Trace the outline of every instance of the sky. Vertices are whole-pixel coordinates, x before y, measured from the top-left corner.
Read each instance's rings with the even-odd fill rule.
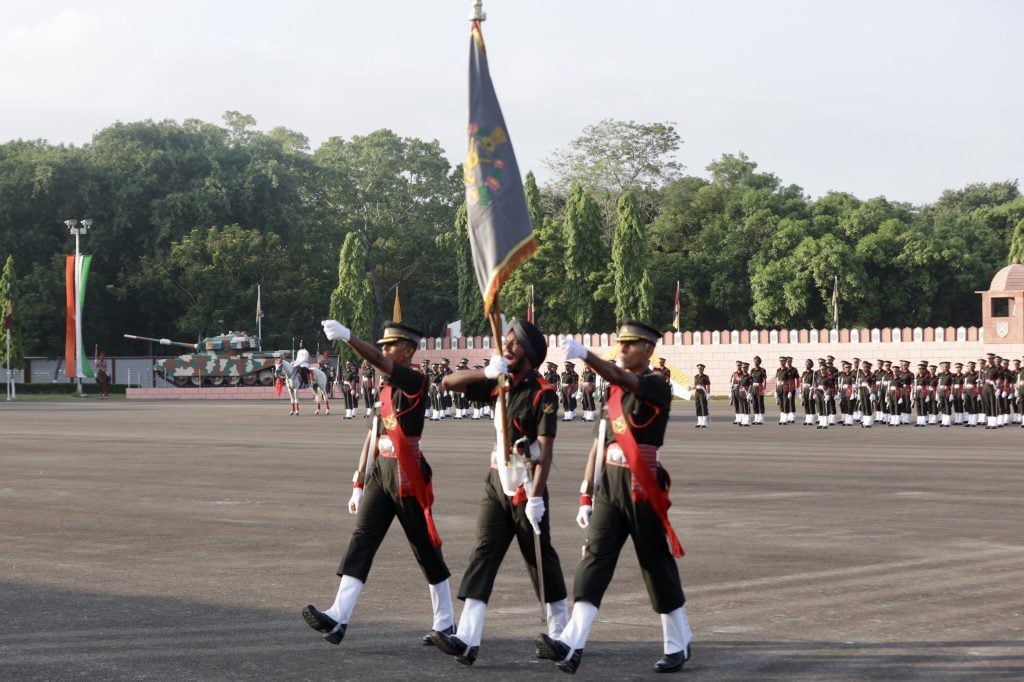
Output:
[[[970,183],[1024,179],[1024,3],[1015,0],[761,1],[632,0],[484,0],[488,18],[483,26],[491,73],[522,172],[532,170],[542,185],[551,175],[543,161],[603,118],[674,124],[683,141],[676,158],[693,175],[707,177],[706,166],[723,154],[744,152],[758,167],[816,198],[830,191],[922,204]],[[470,0],[289,1],[241,0],[81,0],[2,0],[4,21],[0,33],[0,142],[26,138],[81,146],[113,122],[196,118],[219,124],[226,110],[253,115],[261,131],[281,126],[307,135],[313,150],[331,136],[347,138],[387,127],[402,136],[439,140],[453,164],[461,161],[465,147]]]

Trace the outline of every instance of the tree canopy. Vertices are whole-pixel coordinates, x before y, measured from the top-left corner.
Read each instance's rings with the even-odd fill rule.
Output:
[[[93,218],[93,228],[81,241],[82,252],[94,255],[83,332],[88,344],[112,354],[140,352],[122,333],[190,340],[227,330],[255,332],[256,288],[262,289],[264,348],[289,347],[293,337],[324,345],[318,320],[332,312],[369,337],[391,313],[394,287],[400,286],[405,320],[433,335],[461,317],[466,332],[486,332],[467,242],[460,169],[451,166],[439,144],[383,129],[349,138],[333,137],[312,151],[304,134],[282,128],[260,131],[251,116],[229,111],[220,125],[199,120],[118,122],[96,133],[90,144],[79,147],[20,140],[0,144],[0,261],[5,264],[2,284],[12,282],[16,345],[23,354],[58,356],[62,352],[64,328],[64,257],[75,248],[63,220]],[[673,124],[606,120],[589,127],[550,161],[556,177],[541,187],[530,172],[523,183],[539,250],[514,273],[501,293],[502,310],[511,317],[524,314],[531,286],[535,291],[538,323],[545,332],[612,331],[619,315],[639,316],[664,329],[671,324],[676,280],[685,327],[698,330],[829,325],[833,282],[838,279],[841,326],[968,325],[981,321],[977,291],[986,288],[995,271],[1024,252],[1024,199],[1015,180],[950,188],[931,204],[914,205],[834,191],[814,200],[740,152],[723,154],[708,164],[704,175],[685,175],[675,156],[682,142]]]

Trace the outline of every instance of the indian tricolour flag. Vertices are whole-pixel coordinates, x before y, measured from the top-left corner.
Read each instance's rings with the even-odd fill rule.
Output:
[[[66,332],[65,355],[68,378],[93,378],[94,374],[86,359],[81,331],[81,313],[84,302],[86,285],[91,259],[88,255],[66,256]]]

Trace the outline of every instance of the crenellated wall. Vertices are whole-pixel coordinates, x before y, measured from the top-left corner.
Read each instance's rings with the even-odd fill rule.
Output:
[[[1024,354],[1024,344],[1005,344],[986,348],[982,330],[976,327],[915,327],[874,329],[729,330],[666,332],[654,356],[664,357],[676,380],[688,384],[698,363],[704,364],[712,382],[712,394],[721,395],[727,393],[728,381],[737,360],[750,362],[755,355],[760,357],[772,380],[780,355],[792,356],[794,366],[802,370],[805,360],[834,355],[837,364],[843,360],[869,360],[875,366],[878,360],[909,360],[913,365],[922,360],[935,364],[943,360],[966,363],[984,357],[987,352],[995,352],[1004,357],[1019,358]],[[492,352],[489,337],[447,337],[423,339],[416,360],[424,357],[433,362],[447,356],[454,366],[464,356],[470,365],[483,364]],[[615,334],[577,334],[573,337],[604,357],[614,358]],[[558,363],[560,372],[564,358],[557,336],[548,336],[548,360]]]

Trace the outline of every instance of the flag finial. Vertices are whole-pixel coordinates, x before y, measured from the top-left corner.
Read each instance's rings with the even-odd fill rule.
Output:
[[[486,14],[482,8],[482,0],[473,0],[471,8],[471,13],[469,19],[472,21],[482,21],[486,20]]]

